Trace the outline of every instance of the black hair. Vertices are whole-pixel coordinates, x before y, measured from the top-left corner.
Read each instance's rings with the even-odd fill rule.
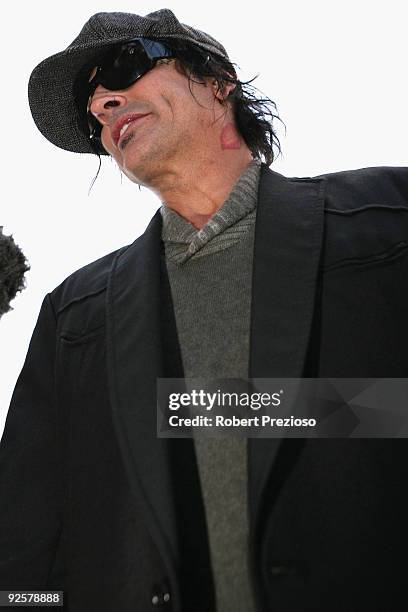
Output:
[[[229,94],[221,103],[226,104],[231,101],[236,128],[250,150],[254,158],[262,159],[269,166],[281,152],[281,145],[273,124],[276,119],[285,125],[278,115],[276,104],[269,97],[259,95],[259,91],[251,84],[256,77],[247,81],[240,81],[237,77],[234,64],[217,54],[209,52],[197,45],[182,41],[169,39],[168,43],[174,51],[178,64],[182,71],[188,78],[191,92],[191,82],[200,83],[205,83],[204,78],[209,77],[216,81],[219,91],[223,92],[226,82],[236,85]],[[195,82],[194,78],[201,79]]]

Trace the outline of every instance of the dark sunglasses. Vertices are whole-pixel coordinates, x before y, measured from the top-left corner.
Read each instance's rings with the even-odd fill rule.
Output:
[[[96,153],[107,153],[102,146],[100,138],[102,126],[89,110],[91,98],[99,84],[109,90],[120,90],[128,88],[155,66],[158,60],[166,58],[174,58],[174,51],[165,43],[145,38],[138,37],[120,45],[115,45],[108,50],[99,61],[96,61],[93,67],[96,68],[92,77],[86,84],[83,77],[77,80],[75,97],[81,116],[86,111],[86,121],[84,125],[90,139],[92,147]]]

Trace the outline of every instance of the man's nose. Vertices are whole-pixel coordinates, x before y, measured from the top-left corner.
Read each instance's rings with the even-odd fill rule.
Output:
[[[93,114],[102,125],[105,125],[109,123],[110,117],[114,108],[121,106],[125,106],[127,103],[127,99],[123,92],[118,92],[107,90],[100,85],[99,84],[94,93],[88,110]]]

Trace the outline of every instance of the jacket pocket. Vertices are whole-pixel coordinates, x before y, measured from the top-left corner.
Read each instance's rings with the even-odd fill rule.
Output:
[[[323,272],[325,273],[350,266],[366,266],[379,264],[397,259],[404,256],[408,251],[408,243],[404,241],[401,241],[385,251],[368,255],[363,257],[354,257],[341,259],[325,266],[323,266]]]
[[[68,346],[73,346],[87,343],[92,341],[99,337],[104,333],[105,325],[101,325],[97,327],[87,331],[84,335],[77,332],[69,330],[62,330],[59,337],[61,344]]]

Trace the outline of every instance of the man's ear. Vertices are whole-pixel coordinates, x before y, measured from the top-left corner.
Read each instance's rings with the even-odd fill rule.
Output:
[[[216,80],[214,79],[212,82],[212,86],[214,94],[214,95],[221,103],[228,98],[229,95],[231,91],[235,89],[236,85],[235,83],[225,82],[224,81],[222,89],[220,89]]]

